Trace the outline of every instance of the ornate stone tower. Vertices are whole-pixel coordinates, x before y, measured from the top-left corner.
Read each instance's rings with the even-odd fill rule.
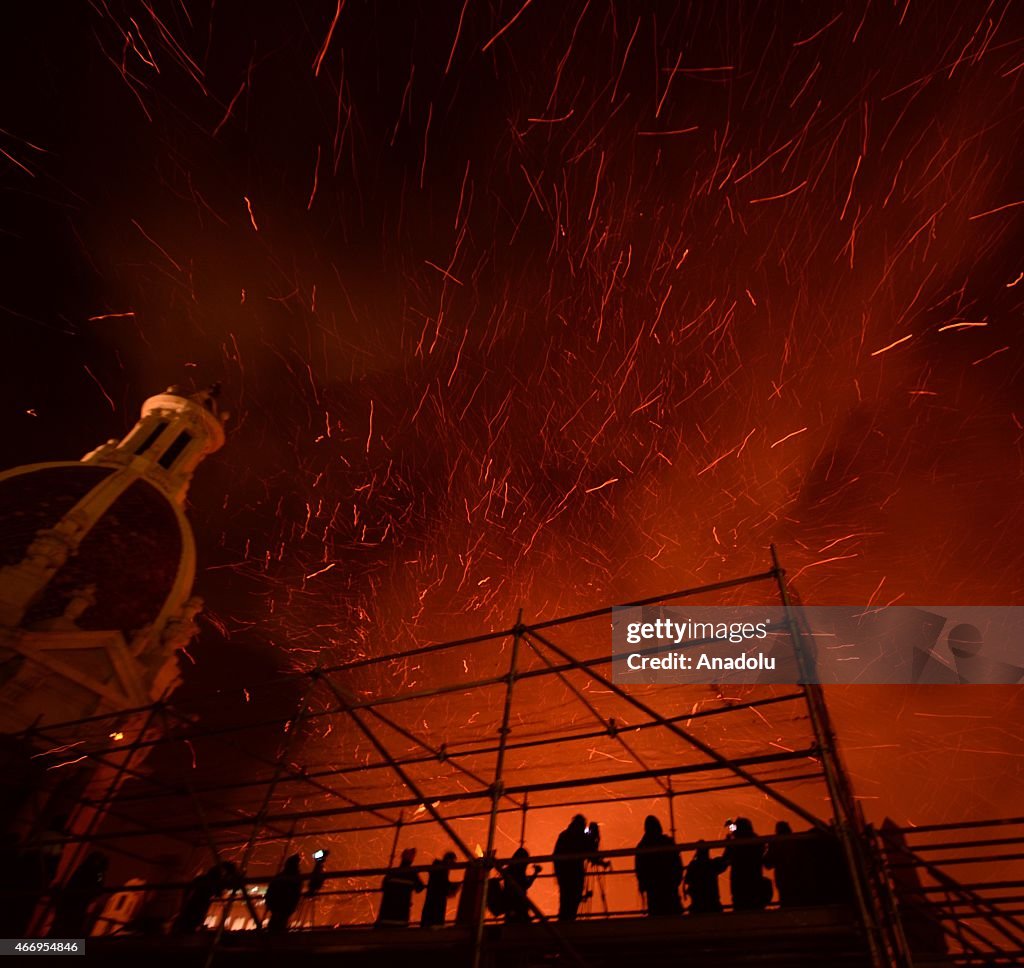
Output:
[[[184,497],[197,464],[224,443],[223,419],[216,404],[217,388],[189,395],[175,387],[145,401],[139,421],[123,440],[107,442],[77,462],[51,462],[23,466],[0,474],[0,735],[7,736],[4,759],[10,767],[1,786],[17,785],[17,761],[47,745],[46,725],[138,708],[160,698],[178,684],[176,653],[191,640],[202,601],[191,594],[196,563],[193,533],[184,512]],[[127,744],[142,736],[138,716],[117,723],[117,736]],[[46,783],[44,792],[34,783],[32,814],[54,799],[56,784]],[[76,797],[98,776],[95,762],[79,771]],[[29,808],[22,795],[20,807],[4,810],[8,824]],[[32,729],[34,740],[12,742],[13,735]]]

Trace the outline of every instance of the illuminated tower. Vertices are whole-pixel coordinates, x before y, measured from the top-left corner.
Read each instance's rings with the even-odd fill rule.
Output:
[[[139,421],[121,441],[110,440],[78,461],[38,463],[0,473],[0,734],[11,735],[32,728],[40,738],[29,745],[36,750],[46,743],[46,725],[142,707],[160,698],[178,684],[176,653],[191,641],[202,602],[191,594],[196,564],[193,533],[183,510],[186,491],[197,464],[224,443],[223,419],[216,404],[217,388],[189,395],[174,387],[145,401]],[[140,736],[137,716],[116,727],[127,743]],[[18,783],[16,771],[7,770],[0,797]],[[7,741],[4,760],[13,767],[18,754]],[[78,783],[78,790],[96,774],[95,764]],[[24,813],[26,793],[15,811]]]

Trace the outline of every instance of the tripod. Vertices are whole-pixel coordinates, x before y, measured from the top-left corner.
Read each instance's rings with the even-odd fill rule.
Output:
[[[586,865],[583,897],[583,910],[585,915],[589,916],[599,913],[607,918],[609,911],[605,887],[605,879],[606,871],[611,868],[610,862],[604,861],[588,861]],[[600,911],[595,909],[596,903],[600,903]]]

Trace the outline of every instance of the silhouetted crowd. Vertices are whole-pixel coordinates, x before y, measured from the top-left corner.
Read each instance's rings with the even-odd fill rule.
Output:
[[[652,917],[723,912],[718,879],[728,870],[733,911],[763,910],[775,901],[782,907],[789,907],[850,902],[851,888],[838,839],[829,833],[811,831],[795,836],[789,824],[779,821],[772,839],[760,838],[749,819],[741,817],[728,821],[724,849],[714,858],[707,843],[698,840],[692,859],[684,865],[681,849],[665,831],[657,817],[648,816],[634,854],[634,872],[645,912]],[[447,922],[447,901],[462,889],[454,923],[464,925],[474,924],[484,906],[490,914],[508,923],[525,922],[540,914],[528,893],[543,868],[530,862],[530,852],[520,846],[506,865],[495,864],[467,866],[462,884],[452,881],[455,854],[450,852],[431,864],[426,882],[414,867],[416,848],[405,849],[398,866],[388,871],[383,880],[376,927],[406,927],[411,923],[413,895],[426,890],[420,923],[424,928],[439,927]],[[587,880],[611,866],[601,852],[599,826],[578,814],[558,836],[552,852],[554,875],[559,892],[558,921],[576,920],[582,903],[593,895]],[[498,875],[485,880],[488,865],[497,868]]]
[[[645,913],[655,918],[723,912],[719,880],[728,871],[732,910],[756,912],[776,901],[781,908],[850,902],[850,884],[838,838],[821,830],[795,835],[788,823],[778,822],[773,838],[760,838],[748,818],[728,820],[717,857],[703,840],[697,842],[692,857],[684,864],[683,852],[655,816],[648,816],[633,854],[635,879]],[[490,857],[459,866],[452,851],[433,861],[426,870],[414,867],[416,848],[406,848],[382,879],[376,928],[406,927],[411,923],[414,895],[425,892],[419,924],[425,929],[443,927],[448,921],[448,901],[459,895],[454,921],[461,926],[474,926],[485,912],[508,923],[525,923],[541,915],[529,892],[543,869],[521,845],[507,862]],[[274,934],[288,931],[304,897],[315,900],[325,882],[328,851],[316,851],[312,870],[303,874],[300,855],[290,855],[266,889],[261,917],[238,869],[232,862],[220,862],[195,877],[187,886],[176,914],[170,918],[170,932],[182,936],[203,930],[215,902],[241,898],[252,917]],[[577,813],[559,835],[551,853],[558,892],[558,921],[573,921],[597,889],[603,895],[603,875],[612,865],[602,853],[599,826]],[[95,919],[94,906],[105,890],[107,858],[101,851],[91,851],[51,897],[50,937],[86,937]],[[38,887],[20,907],[12,902],[5,905],[8,937],[23,936],[39,898],[55,874],[57,855],[42,848],[29,860],[24,856],[4,869],[11,880]],[[465,867],[461,882],[452,877],[457,866]]]

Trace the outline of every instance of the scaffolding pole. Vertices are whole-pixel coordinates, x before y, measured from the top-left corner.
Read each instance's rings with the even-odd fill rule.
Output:
[[[498,744],[493,781],[490,790],[490,806],[486,844],[483,865],[482,887],[475,918],[472,968],[480,968],[487,906],[487,889],[495,848],[499,802],[504,792],[503,776],[507,742],[509,734],[514,690],[516,679],[518,655],[522,634],[522,609],[519,610],[513,632],[510,658]]]
[[[801,623],[794,611],[775,545],[771,544],[771,557],[780,599],[789,629],[806,698],[807,707],[835,819],[836,831],[848,865],[865,934],[875,968],[910,968],[912,960],[900,923],[889,916],[872,872],[876,865],[865,848],[866,842],[850,783],[840,760],[822,688],[818,682],[814,657],[805,642]]]

